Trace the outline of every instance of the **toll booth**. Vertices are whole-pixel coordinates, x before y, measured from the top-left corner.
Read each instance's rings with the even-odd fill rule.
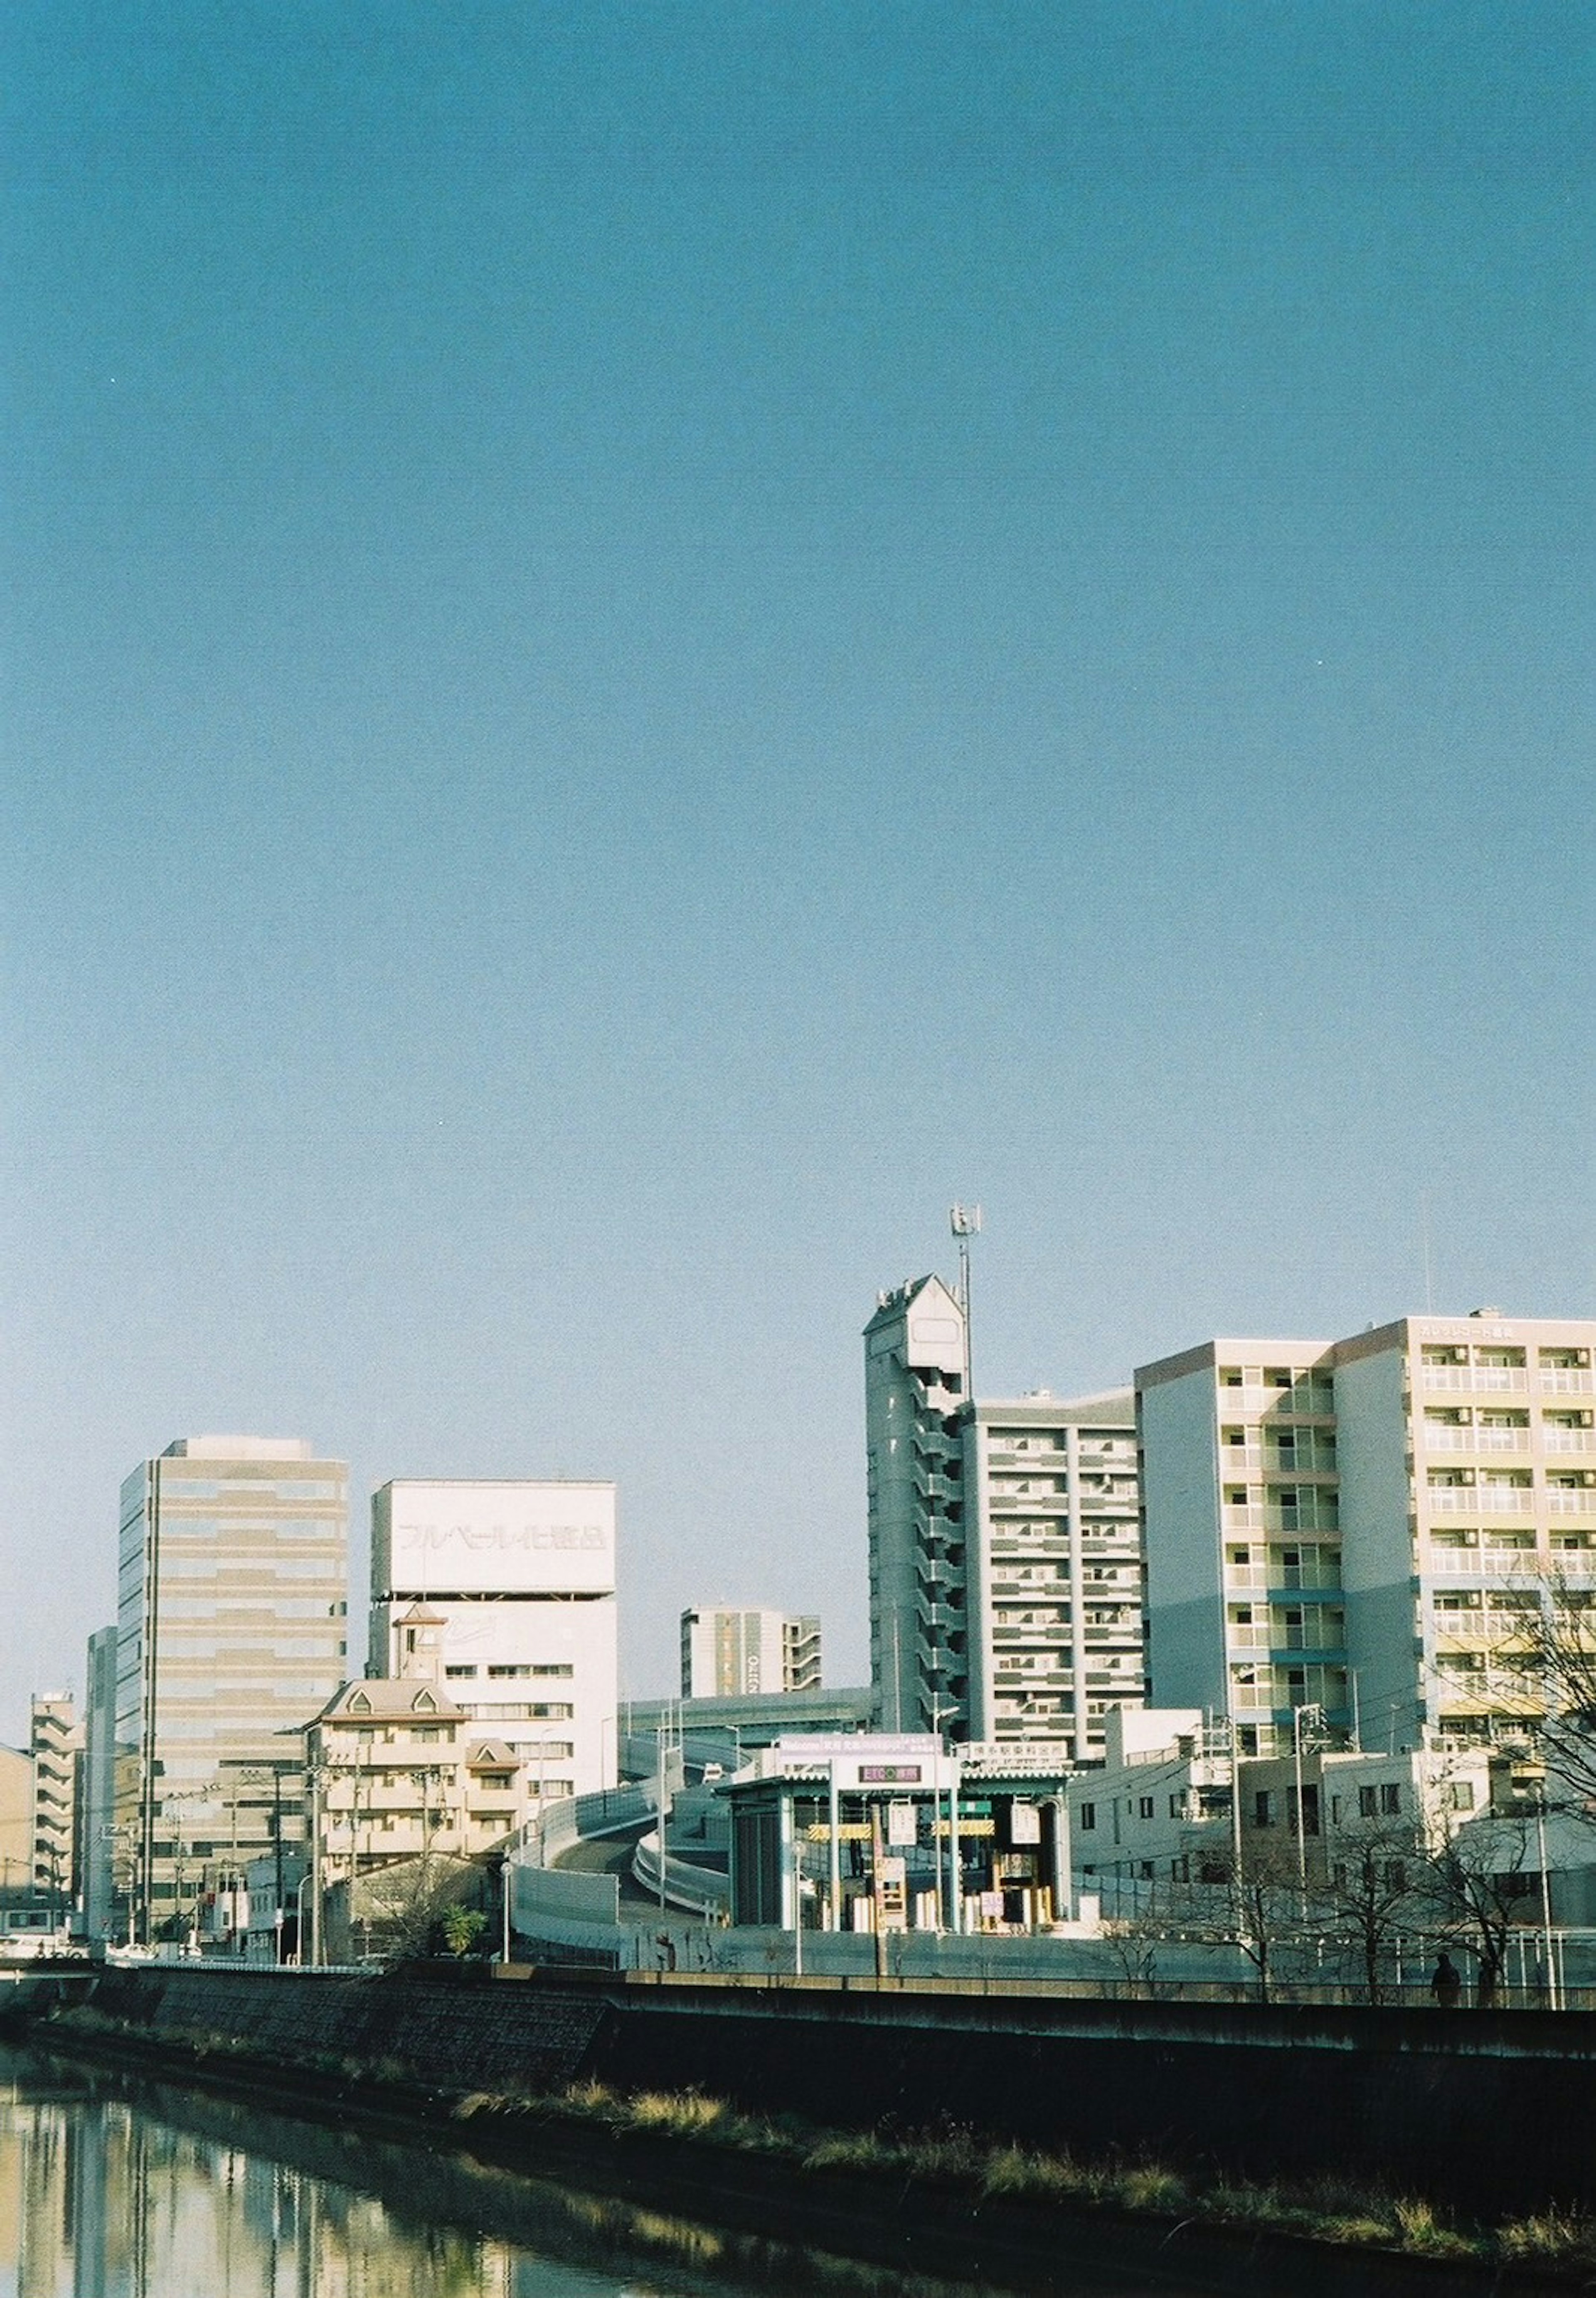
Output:
[[[733,1923],[783,1929],[901,1930],[1033,1931],[1070,1918],[1068,1820],[1063,1789],[1071,1766],[1064,1748],[986,1746],[947,1751],[932,1735],[806,1736],[776,1742],[718,1789],[731,1805],[731,1906]]]

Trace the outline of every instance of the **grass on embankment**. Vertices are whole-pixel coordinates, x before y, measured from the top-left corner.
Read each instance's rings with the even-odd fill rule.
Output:
[[[151,2047],[223,2076],[228,2068],[363,2087],[376,2107],[384,2090],[418,2100],[459,2125],[480,2120],[503,2126],[520,2120],[699,2145],[707,2153],[754,2158],[802,2179],[831,2174],[870,2181],[900,2195],[909,2186],[983,2206],[1047,2207],[1304,2240],[1326,2246],[1485,2269],[1519,2269],[1586,2286],[1596,2276],[1596,2217],[1551,2209],[1491,2227],[1462,2224],[1424,2199],[1399,2197],[1330,2178],[1299,2185],[1202,2176],[1123,2156],[1093,2161],[982,2138],[967,2130],[901,2135],[815,2128],[795,2117],[751,2115],[699,2092],[617,2094],[589,2082],[550,2095],[446,2095],[421,2084],[400,2061],[318,2054],[306,2062],[279,2059],[239,2037],[190,2029],[141,2029],[83,2005],[47,2021],[41,2038]]]
[[[1426,2201],[1385,2195],[1329,2178],[1303,2186],[1198,2178],[1153,2163],[1117,2159],[1095,2162],[979,2138],[966,2131],[917,2136],[815,2129],[791,2119],[751,2116],[699,2093],[616,2095],[584,2083],[553,2099],[520,2101],[479,2095],[459,2102],[455,2119],[520,2112],[553,2120],[596,2123],[614,2133],[666,2137],[781,2163],[801,2175],[840,2173],[868,2177],[899,2191],[911,2183],[985,2204],[1020,2203],[1178,2221],[1236,2231],[1285,2235],[1326,2244],[1485,2268],[1530,2267],[1584,2280],[1596,2264],[1596,2219],[1550,2211],[1488,2228],[1453,2224]]]

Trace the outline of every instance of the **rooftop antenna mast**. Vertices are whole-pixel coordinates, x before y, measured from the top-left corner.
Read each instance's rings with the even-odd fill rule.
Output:
[[[963,1320],[963,1382],[965,1400],[973,1399],[972,1376],[971,1295],[971,1241],[982,1228],[982,1210],[979,1203],[968,1207],[955,1203],[950,1209],[950,1228],[958,1248],[959,1268],[959,1301]]]

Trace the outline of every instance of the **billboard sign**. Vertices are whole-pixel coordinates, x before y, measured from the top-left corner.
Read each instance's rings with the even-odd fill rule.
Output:
[[[393,1596],[443,1598],[451,1594],[610,1593],[615,1588],[616,1491],[610,1483],[401,1483],[386,1485],[375,1497],[373,1527],[373,1583]]]

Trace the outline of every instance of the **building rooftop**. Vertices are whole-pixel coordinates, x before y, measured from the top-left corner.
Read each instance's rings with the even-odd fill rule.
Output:
[[[211,1459],[235,1460],[265,1460],[302,1461],[317,1458],[310,1442],[304,1440],[283,1439],[246,1435],[208,1434],[178,1439],[166,1448],[161,1458]]]
[[[416,1716],[447,1722],[465,1720],[464,1713],[449,1697],[427,1682],[412,1679],[359,1678],[345,1685],[315,1719],[323,1722],[373,1719],[389,1721]]]

